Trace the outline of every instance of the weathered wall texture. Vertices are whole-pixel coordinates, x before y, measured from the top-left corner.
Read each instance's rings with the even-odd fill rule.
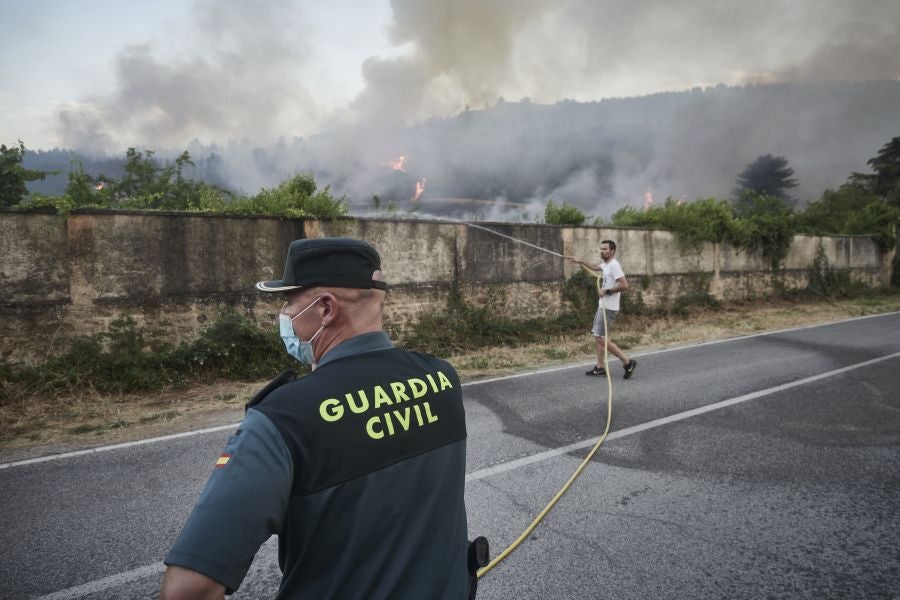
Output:
[[[348,236],[367,240],[379,249],[391,288],[387,305],[387,324],[398,331],[415,322],[423,312],[443,309],[451,289],[476,303],[497,290],[506,297],[502,307],[510,315],[524,318],[557,314],[563,306],[562,287],[576,269],[561,258],[464,224],[433,221],[366,219],[325,222],[261,217],[88,211],[68,215],[0,213],[0,357],[13,362],[35,362],[62,348],[70,336],[105,331],[113,320],[125,314],[161,330],[172,340],[187,340],[228,306],[236,307],[262,324],[274,324],[280,300],[254,291],[254,282],[281,276],[287,245],[299,237]],[[684,252],[671,233],[630,229],[565,227],[482,222],[484,227],[557,253],[599,262],[599,241],[609,238],[618,242],[618,257],[631,283],[648,305],[670,302],[701,285],[718,299],[757,298],[772,291],[773,277],[763,256],[712,243]],[[820,244],[832,267],[850,270],[853,278],[876,286],[888,281],[890,264],[868,237],[797,237],[785,264],[784,281],[789,287],[802,285]]]

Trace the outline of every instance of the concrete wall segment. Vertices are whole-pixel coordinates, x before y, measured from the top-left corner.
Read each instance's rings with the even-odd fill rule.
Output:
[[[555,226],[500,223],[478,223],[479,228],[467,227],[465,244],[460,265],[459,279],[461,283],[510,283],[522,281],[558,281],[563,275],[565,259],[539,249],[543,248],[557,254],[563,254],[563,240],[560,228]],[[507,238],[525,241],[531,246]],[[492,231],[503,235],[495,235]]]
[[[3,338],[0,354],[15,363],[45,357],[50,339],[54,348],[64,348],[67,337],[104,331],[111,321],[126,311],[145,323],[162,327],[173,340],[189,339],[199,327],[232,305],[264,326],[272,326],[281,299],[254,291],[256,280],[280,278],[289,242],[303,237],[348,236],[368,240],[379,250],[390,289],[386,309],[386,323],[397,332],[409,327],[425,312],[445,310],[448,293],[455,288],[474,304],[505,298],[496,308],[517,319],[553,315],[562,310],[562,288],[576,268],[562,258],[463,224],[438,221],[391,219],[338,219],[331,221],[170,213],[129,213],[81,210],[68,216],[0,212],[0,334]],[[648,306],[671,301],[704,279],[710,281],[709,292],[722,299],[760,298],[771,291],[774,281],[762,253],[706,244],[697,252],[685,252],[671,233],[627,228],[558,226],[500,223],[477,224],[560,254],[571,255],[597,263],[602,239],[616,240],[618,257],[632,286]],[[833,268],[851,268],[853,278],[878,286],[888,276],[884,256],[868,237],[797,237],[785,262],[784,283],[789,287],[801,287],[820,243]]]
[[[2,305],[26,305],[34,303],[54,303],[67,302],[69,298],[69,253],[65,217],[49,214],[4,213],[0,223],[0,298]]]

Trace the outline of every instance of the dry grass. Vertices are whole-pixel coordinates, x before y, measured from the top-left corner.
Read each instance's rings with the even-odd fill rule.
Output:
[[[185,389],[170,389],[146,395],[103,395],[89,389],[65,398],[49,398],[36,395],[22,401],[0,407],[0,449],[7,450],[39,446],[45,447],[45,453],[131,440],[237,421],[242,417],[244,402],[265,383],[223,382],[218,384],[193,386]]]
[[[623,314],[616,322],[612,338],[626,352],[641,352],[688,343],[714,340],[761,332],[834,321],[873,314],[900,311],[900,296],[892,295],[830,302],[798,302],[765,300],[755,304],[732,305],[719,310],[699,311],[686,318],[674,317],[629,317]],[[450,358],[464,380],[503,375],[538,366],[550,366],[583,361],[587,364],[594,361],[594,345],[587,328],[582,338],[564,337],[546,343],[518,348],[487,348],[471,353]]]
[[[252,394],[267,382],[225,382],[182,389],[171,389],[146,395],[103,396],[90,389],[65,399],[34,396],[26,401],[0,407],[0,460],[8,460],[84,447],[100,445],[237,422],[243,414],[243,406]],[[646,351],[680,344],[717,339],[900,310],[900,294],[825,303],[765,301],[696,313],[687,318],[655,318],[622,316],[616,323],[614,340],[628,352]],[[533,368],[593,361],[593,343],[586,326],[585,335],[563,337],[519,348],[496,347],[449,357],[464,381],[513,373]]]

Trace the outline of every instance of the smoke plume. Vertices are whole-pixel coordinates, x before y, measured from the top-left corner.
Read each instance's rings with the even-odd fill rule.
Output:
[[[468,197],[488,202],[484,215],[531,211],[550,197],[605,214],[624,204],[640,205],[649,189],[655,197],[728,195],[742,168],[761,154],[785,155],[796,172],[801,200],[814,199],[824,188],[839,185],[851,170],[865,170],[865,163],[900,127],[895,83],[900,77],[900,4],[894,0],[774,0],[767,2],[672,3],[658,0],[624,3],[614,0],[392,0],[388,39],[399,51],[390,57],[372,56],[360,66],[363,88],[342,104],[324,103],[309,77],[312,51],[304,42],[307,26],[301,2],[198,1],[187,28],[192,40],[173,53],[148,43],[127,48],[117,58],[113,93],[92,100],[93,109],[59,115],[69,147],[116,152],[133,145],[223,157],[225,175],[234,187],[251,192],[304,170],[360,204],[379,194],[403,199],[418,180],[428,178],[424,199]],[[827,84],[862,80],[887,80],[877,93]],[[408,157],[403,173],[392,169],[388,162],[402,154]]]

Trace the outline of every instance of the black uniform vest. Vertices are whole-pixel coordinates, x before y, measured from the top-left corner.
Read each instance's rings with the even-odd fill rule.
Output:
[[[307,376],[278,388],[253,408],[265,414],[280,431],[291,454],[293,466],[292,497],[279,539],[279,556],[284,577],[279,598],[465,598],[467,582],[466,558],[467,532],[464,504],[465,460],[465,420],[459,378],[450,364],[431,356],[392,348],[348,356],[328,362]]]

